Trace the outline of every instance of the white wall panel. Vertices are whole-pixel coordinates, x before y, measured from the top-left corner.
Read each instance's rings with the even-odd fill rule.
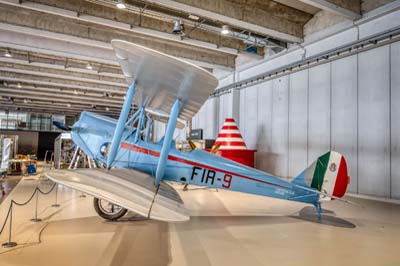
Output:
[[[247,90],[245,89],[243,89],[239,91],[239,98],[240,96],[239,104],[240,106],[239,107],[233,106],[233,108],[239,108],[239,120],[234,117],[237,124],[239,128],[240,132],[245,139],[246,137],[246,133],[244,129],[246,128],[246,119],[241,119],[244,118],[245,118],[245,111],[248,106],[246,99]]]
[[[301,59],[304,52],[302,49],[294,49],[294,50],[280,54],[279,56],[273,56],[267,60],[263,62],[261,61],[254,63],[252,67],[249,67],[245,65],[243,67],[239,67],[240,79],[239,80],[245,79],[277,68],[279,66],[285,65],[297,61]]]
[[[391,117],[391,196],[396,199],[400,199],[400,74],[400,43],[392,44],[391,51]]]
[[[197,128],[201,129],[205,129],[203,128],[204,126],[204,122],[206,118],[204,112],[204,104],[200,109],[198,113],[198,115]]]
[[[288,172],[287,169],[288,147],[288,90],[289,80],[288,75],[280,78],[273,80],[273,99],[272,122],[272,135],[271,152],[269,156],[270,157],[269,161],[271,162],[272,173],[282,177],[287,177]]]
[[[359,31],[360,38],[365,38],[369,36],[373,35],[395,28],[399,26],[400,16],[400,12],[399,10],[395,12],[394,12],[370,21],[364,24],[361,24],[359,27],[360,33]]]
[[[359,136],[358,181],[359,189],[359,193],[384,197],[389,197],[390,193],[390,159],[389,155],[390,151],[389,92],[389,47],[385,46],[359,54],[359,90],[358,94],[359,104]]]
[[[217,102],[216,98],[209,98],[203,106],[202,111],[202,118],[203,138],[206,139],[213,139],[215,138],[217,133],[216,134],[217,128],[216,130],[217,116],[217,112],[216,108],[217,108],[216,104]]]
[[[307,127],[308,89],[308,70],[297,72],[291,75],[290,74],[289,97],[289,136],[288,171],[289,177],[294,177],[307,167]]]
[[[192,117],[191,122],[191,124],[192,128],[196,128],[197,126],[198,116],[198,112],[196,115]]]
[[[330,37],[321,39],[320,41],[312,43],[311,44],[306,46],[307,52],[307,57],[309,57],[337,47],[339,47],[349,43],[357,40],[357,30],[356,28],[352,28],[347,30],[346,30]]]
[[[153,126],[153,140],[154,142],[158,142],[165,134],[166,124],[158,121],[154,121]]]
[[[248,88],[237,92],[234,98],[230,93],[219,98],[218,119],[219,128],[226,117],[238,118],[239,125],[247,144],[257,149],[256,164],[259,169],[284,177],[295,175],[319,156],[330,149],[343,153],[347,160],[349,173],[351,180],[349,191],[373,196],[400,199],[400,74],[400,43],[393,43],[390,50],[388,46],[373,49],[358,55],[333,61],[310,69],[307,81],[304,75],[307,71],[296,73],[257,85],[257,93]],[[369,18],[358,21],[356,26],[346,28],[343,23],[343,31],[321,40],[316,39],[329,31],[313,36],[313,42],[304,43],[307,57],[360,38],[383,32],[399,25],[400,10],[394,10],[375,18],[372,12]],[[238,68],[235,80],[240,80],[275,69],[294,61],[301,60],[304,53],[304,48],[292,48],[287,51],[259,62]],[[221,86],[232,83],[233,75],[223,79]],[[204,123],[202,116],[211,114],[203,113],[194,119],[198,124]],[[251,116],[256,108],[257,116]],[[258,104],[253,104],[256,96]]]
[[[330,64],[323,64],[309,69],[309,98],[308,105],[309,103],[308,114],[309,119],[308,128],[308,165],[317,159],[321,155],[330,150]]]
[[[268,81],[264,83],[261,83],[258,87],[258,98],[257,111],[258,115],[257,124],[257,137],[256,150],[257,148],[256,157],[256,166],[257,168],[267,172],[273,172],[272,163],[275,163],[269,161],[270,158],[272,138],[272,92],[273,94],[272,85],[272,81]]]
[[[225,120],[225,118],[229,118],[232,117],[232,94],[230,93],[226,94],[225,94],[219,97],[219,121],[218,125],[219,129],[217,130],[220,130]]]
[[[357,55],[332,62],[331,66],[332,70],[332,89],[331,138],[331,149],[343,154],[346,158],[350,179],[349,191],[355,193],[357,192]]]
[[[217,135],[219,130],[218,127],[218,98],[211,98],[208,100],[210,103],[210,108],[208,113],[207,116],[209,118],[208,123],[208,125],[210,129],[210,134],[209,138],[211,139],[215,139]]]
[[[257,113],[258,107],[258,85],[244,89],[246,90],[245,99],[244,98],[246,109],[243,110],[243,115],[240,119],[241,122],[245,121],[245,126],[243,129],[246,144],[249,149],[255,149],[257,141],[257,123],[258,111]]]

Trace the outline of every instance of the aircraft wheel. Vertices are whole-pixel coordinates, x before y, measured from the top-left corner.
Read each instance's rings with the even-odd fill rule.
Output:
[[[127,209],[121,207],[104,200],[96,198],[94,198],[94,208],[99,215],[100,216],[105,219],[110,220],[116,220],[122,217],[126,214],[127,210]]]

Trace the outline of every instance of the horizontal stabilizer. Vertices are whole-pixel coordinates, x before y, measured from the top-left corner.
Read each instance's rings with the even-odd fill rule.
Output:
[[[75,170],[55,170],[47,172],[46,175],[49,179],[66,186],[83,192],[93,196],[110,202],[125,208],[138,214],[152,219],[170,222],[188,221],[190,218],[178,193],[169,185],[161,181],[158,191],[154,184],[154,178],[142,172],[131,169],[113,169],[109,170],[103,169],[77,169]]]

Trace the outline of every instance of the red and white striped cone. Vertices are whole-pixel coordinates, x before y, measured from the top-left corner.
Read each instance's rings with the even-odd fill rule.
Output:
[[[218,146],[218,150],[247,150],[247,147],[245,143],[237,125],[234,119],[232,118],[226,118],[222,128],[218,135],[216,140],[213,146],[213,149]]]

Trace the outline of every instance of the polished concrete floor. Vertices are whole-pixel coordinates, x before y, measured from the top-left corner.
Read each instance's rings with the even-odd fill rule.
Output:
[[[400,265],[400,205],[357,199],[351,199],[360,205],[352,205],[337,201],[328,203],[323,206],[326,210],[321,223],[316,220],[313,208],[306,205],[239,193],[191,187],[187,192],[180,186],[176,186],[192,215],[191,220],[185,223],[166,223],[147,220],[130,215],[121,222],[107,222],[98,217],[92,208],[92,197],[81,197],[79,193],[59,186],[58,201],[62,207],[51,207],[55,200],[55,191],[46,196],[39,195],[38,207],[38,217],[44,221],[36,223],[29,220],[35,216],[35,199],[25,207],[14,206],[13,213],[12,240],[19,244],[13,248],[0,248],[0,265],[77,266],[178,265],[246,265],[250,266],[263,265],[336,265]],[[0,204],[0,227],[5,218],[11,199],[22,202],[28,198],[38,184],[45,193],[53,185],[48,181],[31,176],[24,178],[4,201]],[[5,230],[0,236],[0,243],[6,242],[8,235],[8,223]]]

